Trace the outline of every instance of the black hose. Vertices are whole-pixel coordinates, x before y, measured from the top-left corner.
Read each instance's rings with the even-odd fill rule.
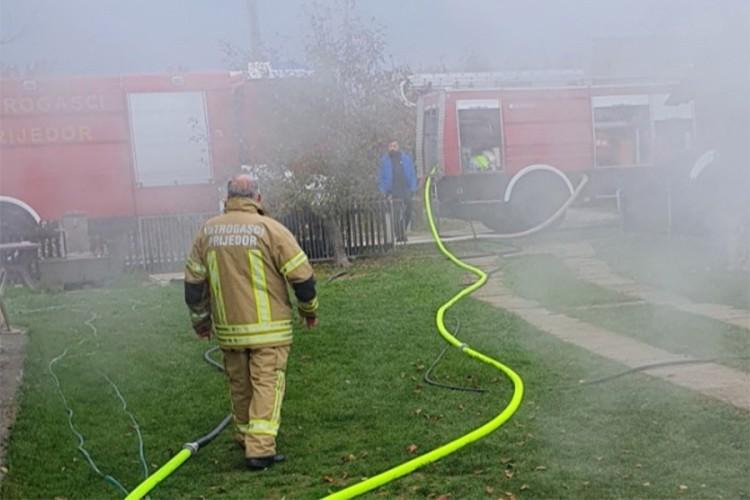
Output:
[[[215,346],[205,351],[203,356],[205,361],[216,368],[221,371],[225,371],[224,366],[210,357],[211,353],[216,352],[220,348],[217,346]]]
[[[591,380],[583,380],[576,384],[565,385],[553,387],[548,389],[549,391],[558,390],[568,390],[586,386],[602,384],[633,374],[653,369],[674,366],[696,364],[705,364],[731,360],[750,360],[750,356],[726,356],[719,357],[669,361],[646,364],[635,367],[607,376]],[[486,393],[486,389],[461,386],[456,386],[435,381],[431,377],[432,372],[443,357],[450,346],[446,345],[441,351],[423,375],[423,379],[426,384],[436,387],[465,392]],[[457,334],[460,330],[460,322],[457,318],[454,330]],[[499,268],[492,271],[490,272],[496,272]]]
[[[471,259],[489,257],[503,257],[520,253],[516,250],[505,252],[490,252],[473,254],[463,255],[458,255],[459,258],[464,259]]]
[[[502,270],[502,267],[496,267],[488,271],[486,271],[488,278],[493,275]]]
[[[325,280],[323,284],[327,285],[328,284],[339,278],[348,274],[348,271],[344,270],[342,270],[330,276]]]
[[[458,391],[480,393],[484,393],[488,391],[486,389],[452,385],[439,382],[431,379],[430,375],[444,355],[450,346],[448,343],[442,350],[432,363],[430,367],[426,370],[423,376],[423,379],[426,384],[436,387],[441,388]],[[457,318],[453,334],[458,335],[460,328],[460,322]]]
[[[446,384],[435,381],[430,378],[431,373],[447,351],[452,346],[446,345],[435,359],[431,365],[424,374],[423,379],[425,383],[435,387],[458,391],[468,392],[483,393],[487,392],[486,389]]]
[[[221,431],[229,425],[233,418],[231,414],[228,414],[221,422],[221,423],[207,434],[198,438],[193,442],[199,449],[210,442],[219,435]]]
[[[570,389],[578,387],[605,383],[632,374],[652,369],[673,366],[695,364],[705,364],[729,360],[749,360],[750,356],[728,356],[722,357],[696,359],[680,360],[652,363],[639,366],[611,375],[597,379],[580,381],[579,384],[557,387],[550,390]]]
[[[186,444],[188,446],[192,448],[194,447],[194,452],[198,451],[199,448],[209,443],[221,433],[227,426],[231,422],[233,417],[229,414],[213,429],[208,433]],[[203,355],[204,360],[209,364],[221,371],[225,371],[224,367],[209,356],[220,348],[218,346],[214,346],[205,351]]]

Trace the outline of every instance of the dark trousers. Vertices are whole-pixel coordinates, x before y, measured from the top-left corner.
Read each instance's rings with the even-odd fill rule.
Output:
[[[407,198],[394,198],[396,202],[396,212],[399,216],[396,220],[396,237],[397,241],[406,241],[406,232],[411,222],[413,207],[413,202],[411,196]]]

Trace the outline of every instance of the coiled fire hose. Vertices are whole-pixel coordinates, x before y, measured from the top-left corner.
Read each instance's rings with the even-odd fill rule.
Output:
[[[497,416],[481,426],[458,438],[413,459],[326,497],[328,499],[345,499],[352,498],[384,485],[459,450],[463,447],[488,435],[503,425],[519,409],[523,396],[523,382],[519,375],[510,368],[496,360],[470,347],[455,337],[445,326],[444,319],[447,310],[485,284],[487,276],[483,271],[460,260],[445,247],[437,231],[434,221],[429,196],[433,171],[426,179],[424,191],[424,203],[430,230],[439,250],[452,262],[459,267],[477,276],[478,280],[462,290],[441,306],[436,313],[436,325],[439,332],[446,342],[467,355],[494,367],[500,371],[510,379],[514,387],[514,391],[510,401]]]

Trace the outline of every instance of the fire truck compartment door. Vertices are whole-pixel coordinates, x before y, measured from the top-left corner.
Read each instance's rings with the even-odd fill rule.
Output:
[[[204,92],[158,92],[156,93],[132,93],[128,95],[133,155],[134,164],[138,183],[144,187],[209,183],[211,177],[208,132]]]

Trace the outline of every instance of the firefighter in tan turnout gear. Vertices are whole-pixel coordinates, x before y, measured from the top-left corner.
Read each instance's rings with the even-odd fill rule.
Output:
[[[317,324],[316,310],[318,304],[312,267],[292,234],[281,223],[263,214],[257,183],[247,175],[239,175],[229,182],[225,213],[206,222],[197,236],[186,264],[185,279],[185,300],[190,310],[193,327],[198,336],[207,337],[214,333],[223,352],[224,364],[229,381],[234,422],[244,438],[246,465],[251,469],[264,469],[285,458],[276,453],[276,437],[279,429],[281,408],[285,387],[285,373],[292,337],[293,312],[286,283],[291,284],[297,299],[297,309],[308,329]]]

